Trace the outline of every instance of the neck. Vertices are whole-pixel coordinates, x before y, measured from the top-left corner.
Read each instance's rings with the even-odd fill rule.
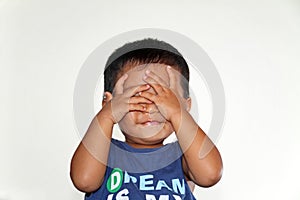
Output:
[[[144,143],[133,141],[129,139],[126,138],[125,142],[132,147],[137,148],[157,148],[163,146],[163,143],[162,142],[156,143]]]

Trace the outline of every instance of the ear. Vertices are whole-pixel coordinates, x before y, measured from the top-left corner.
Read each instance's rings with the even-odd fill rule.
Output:
[[[108,101],[109,102],[111,100],[113,96],[112,95],[110,92],[104,92],[102,103],[102,107],[104,107]]]
[[[186,99],[186,110],[189,112],[191,108],[192,104],[192,102],[190,101],[192,101],[190,97]]]

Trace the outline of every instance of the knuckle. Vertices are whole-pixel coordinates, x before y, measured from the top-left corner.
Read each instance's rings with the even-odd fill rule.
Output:
[[[140,104],[138,104],[137,107],[137,109],[142,110],[146,109],[145,108],[144,105]]]

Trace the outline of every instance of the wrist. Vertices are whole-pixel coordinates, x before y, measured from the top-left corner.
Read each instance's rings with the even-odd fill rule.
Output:
[[[170,122],[173,124],[175,124],[180,123],[182,116],[182,110],[180,110],[177,112],[172,114],[170,118]]]
[[[112,114],[111,109],[110,110],[111,106],[109,105],[105,105],[98,113],[96,116],[99,121],[104,122],[109,124],[113,124],[111,125],[115,124]]]
[[[180,112],[174,113],[171,117],[170,121],[173,127],[174,127],[174,131],[177,132],[180,130],[178,129],[182,129],[183,124],[184,125],[186,121],[190,121],[191,117],[190,113],[187,110],[181,109]]]

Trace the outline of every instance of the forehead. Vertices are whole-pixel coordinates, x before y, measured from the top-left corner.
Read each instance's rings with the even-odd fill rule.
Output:
[[[129,66],[125,72],[126,73],[128,74],[128,78],[126,80],[124,84],[124,89],[135,86],[141,85],[146,83],[143,79],[143,78],[145,75],[146,70],[149,70],[153,72],[161,78],[164,82],[168,84],[169,82],[169,77],[167,71],[166,72],[167,65],[156,63],[151,63],[149,64],[144,64],[133,66]]]

